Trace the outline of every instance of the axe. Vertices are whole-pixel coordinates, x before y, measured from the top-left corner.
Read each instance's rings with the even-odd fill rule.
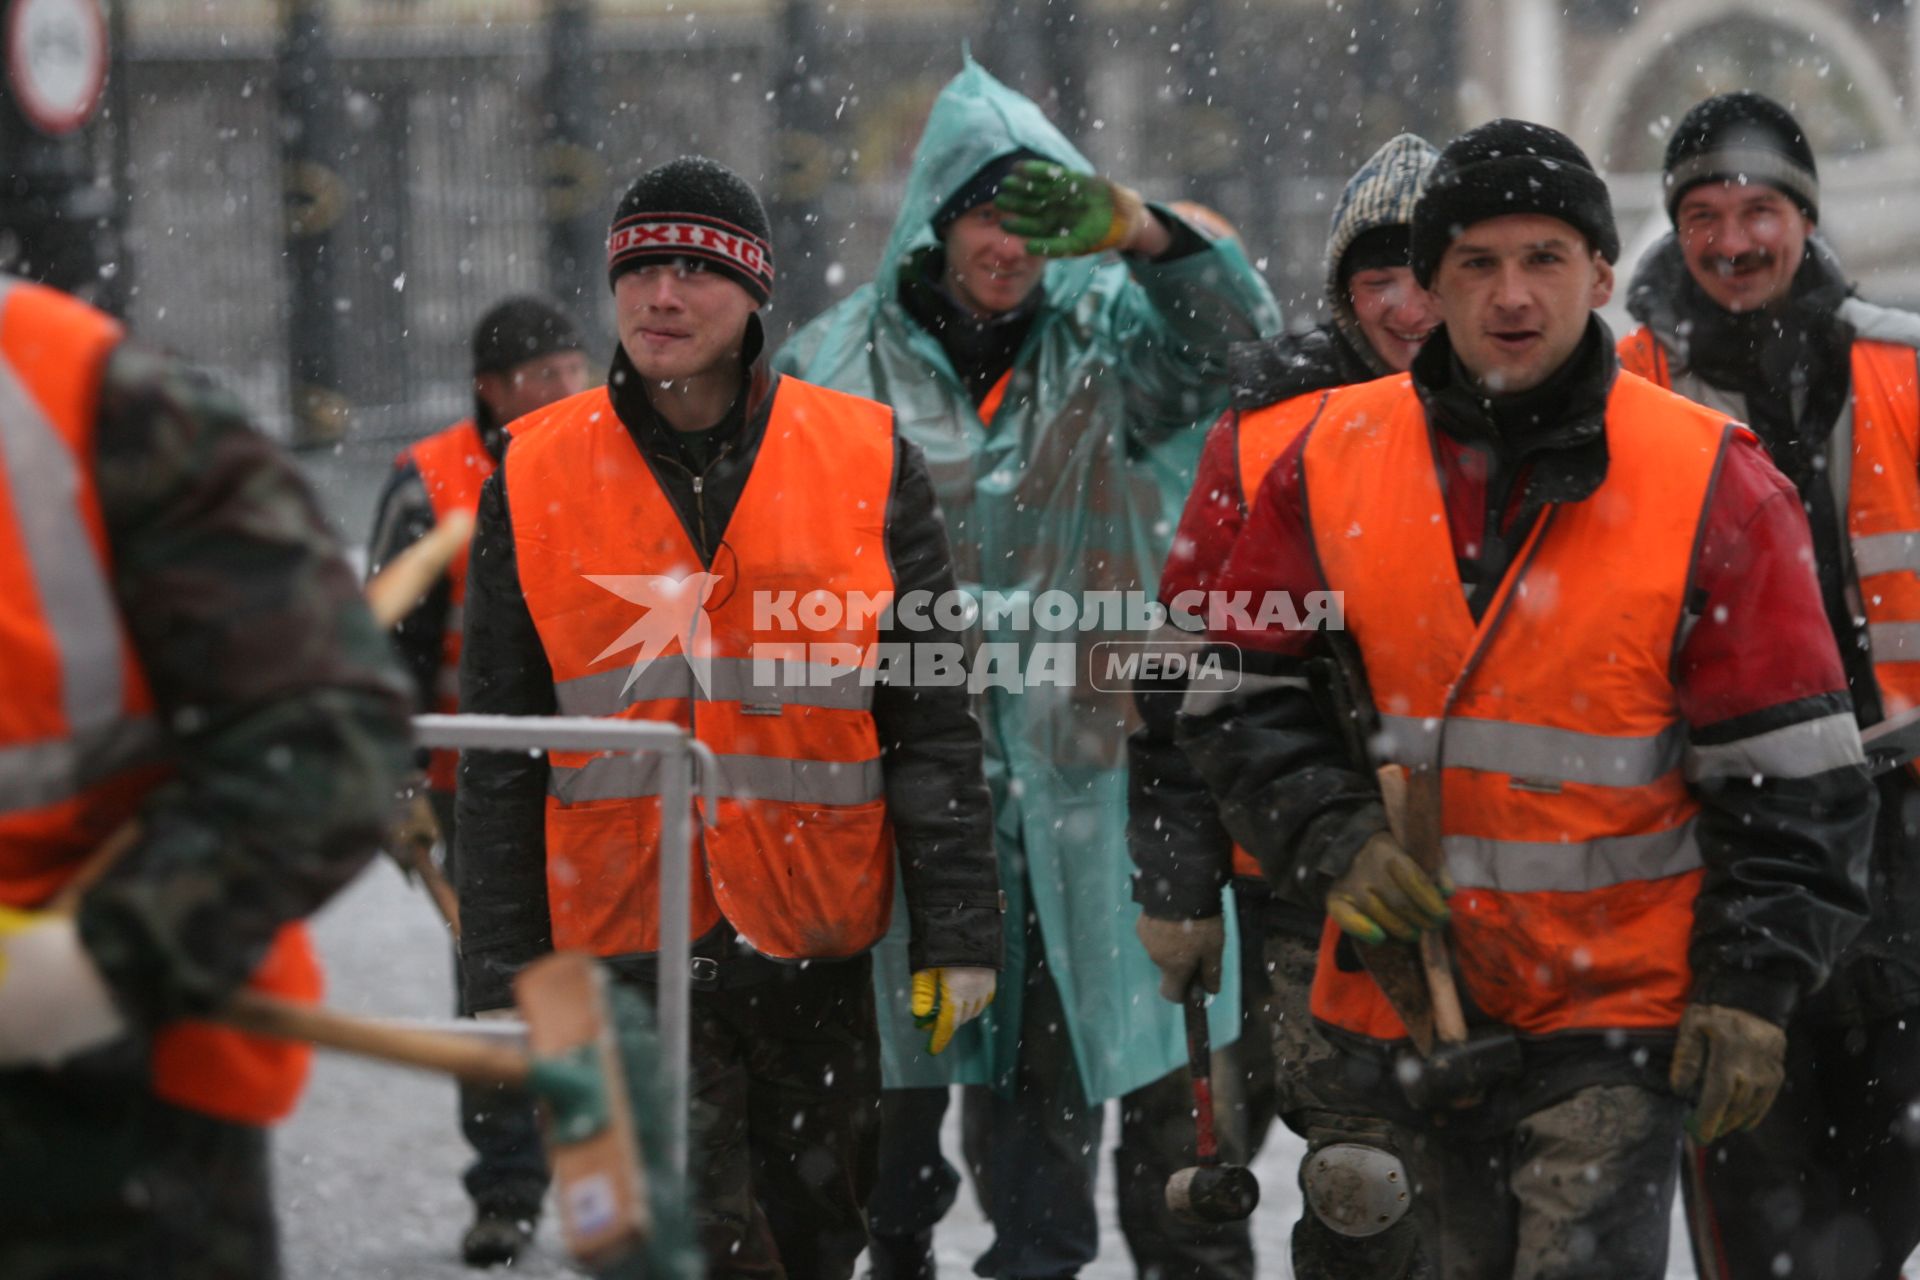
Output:
[[[522,1023],[465,1021],[425,1026],[361,1017],[243,989],[222,1008],[200,1019],[254,1034],[296,1041],[454,1076],[474,1083],[511,1085],[529,1089],[542,1103],[544,1137],[560,1208],[562,1235],[569,1253],[585,1266],[601,1268],[628,1261],[646,1250],[654,1228],[633,1096],[658,1075],[659,1064],[645,1012],[628,1005],[617,1020],[606,972],[582,952],[550,953],[522,970],[513,985]],[[129,852],[140,834],[137,822],[128,821],[92,853],[45,908],[71,915],[88,889]]]
[[[553,1172],[563,1240],[571,1257],[591,1269],[610,1266],[634,1257],[650,1240],[654,1223],[629,1079],[650,1079],[658,1063],[625,1059],[605,972],[582,952],[555,952],[527,966],[514,981],[515,1004],[524,1022],[455,1022],[433,1025],[394,1023],[242,991],[209,1020],[253,1034],[291,1040],[454,1076],[473,1083],[514,1085],[529,1090],[541,1103],[544,1141]]]

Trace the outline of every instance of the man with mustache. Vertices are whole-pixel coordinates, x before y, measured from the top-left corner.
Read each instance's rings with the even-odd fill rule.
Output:
[[[1796,488],[1809,516],[1824,608],[1839,641],[1853,706],[1864,726],[1920,704],[1920,379],[1915,376],[1920,318],[1857,300],[1817,230],[1819,190],[1814,156],[1798,123],[1783,107],[1755,93],[1710,97],[1688,113],[1669,140],[1665,163],[1666,202],[1676,230],[1651,251],[1629,289],[1629,310],[1643,324],[1620,347],[1625,366],[1750,423]],[[1914,862],[1920,792],[1905,771],[1883,779],[1871,868],[1871,919],[1824,988],[1805,1002],[1788,1028],[1787,1078],[1779,1101],[1761,1127],[1708,1148],[1690,1145],[1685,1185],[1702,1276],[1779,1274],[1892,1278],[1920,1239],[1920,1151],[1907,1136],[1907,1110],[1920,1091],[1920,873]]]
[[[1269,470],[1215,591],[1341,593],[1338,628],[1217,627],[1245,653],[1240,680],[1194,686],[1179,717],[1179,740],[1217,799],[1226,829],[1255,855],[1278,892],[1326,911],[1310,1004],[1353,1082],[1393,1125],[1425,1251],[1444,1280],[1662,1278],[1682,1121],[1708,1141],[1759,1122],[1778,1088],[1793,1007],[1822,981],[1865,915],[1864,868],[1875,804],[1831,631],[1819,606],[1806,520],[1792,491],[1745,428],[1619,369],[1611,336],[1594,312],[1610,299],[1619,241],[1606,186],[1571,139],[1539,124],[1498,119],[1455,138],[1434,164],[1412,218],[1412,263],[1444,319],[1405,374],[1339,389]],[[1370,972],[1428,931],[1443,930],[1469,1026],[1514,1038],[1518,1068],[1464,1106],[1417,1110],[1398,1085],[1408,1029]],[[1403,765],[1436,835],[1438,867],[1391,833],[1374,762]],[[1366,760],[1347,745],[1349,716],[1318,698],[1313,677],[1331,659],[1362,706]]]
[[[1329,1199],[1341,1179],[1404,1177],[1385,1124],[1369,1114],[1365,1099],[1347,1096],[1306,1005],[1324,913],[1276,895],[1252,854],[1232,841],[1210,796],[1174,741],[1174,720],[1187,681],[1176,678],[1137,690],[1143,725],[1130,738],[1129,846],[1138,870],[1133,893],[1143,910],[1137,932],[1163,975],[1162,995],[1179,1001],[1195,976],[1217,988],[1225,941],[1221,889],[1231,881],[1240,933],[1247,1026],[1227,1055],[1246,1080],[1244,1106],[1222,1119],[1223,1139],[1244,1147],[1225,1158],[1247,1161],[1275,1115],[1310,1142],[1313,1154],[1340,1143],[1366,1149],[1302,1167],[1307,1212],[1291,1233],[1295,1275],[1389,1279],[1406,1274],[1415,1256],[1414,1224],[1403,1215],[1367,1222],[1359,1235],[1329,1225]],[[1186,591],[1206,592],[1224,566],[1268,465],[1307,427],[1334,388],[1405,370],[1440,321],[1432,297],[1412,275],[1410,224],[1419,189],[1438,154],[1425,140],[1405,133],[1390,140],[1350,179],[1335,209],[1327,247],[1327,299],[1333,319],[1304,333],[1236,345],[1229,353],[1234,402],[1211,432],[1161,580],[1161,603],[1171,605]],[[1184,1108],[1177,1122],[1192,1127]]]

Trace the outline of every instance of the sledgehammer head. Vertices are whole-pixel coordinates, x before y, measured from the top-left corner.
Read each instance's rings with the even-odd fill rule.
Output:
[[[1396,1075],[1409,1104],[1418,1110],[1432,1112],[1471,1106],[1484,1098],[1494,1087],[1521,1074],[1520,1043],[1512,1033],[1495,1029],[1475,1029],[1464,1042],[1435,1041],[1431,1055],[1423,1059],[1411,1052],[1402,1052],[1396,1065]]]
[[[1255,1175],[1245,1167],[1222,1164],[1191,1166],[1176,1172],[1166,1185],[1166,1201],[1171,1212],[1182,1221],[1198,1224],[1231,1222],[1248,1218],[1260,1202],[1260,1188]]]

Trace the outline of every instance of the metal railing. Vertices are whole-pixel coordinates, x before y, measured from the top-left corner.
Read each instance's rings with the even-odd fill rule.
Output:
[[[698,765],[705,813],[713,814],[719,765],[709,748],[679,727],[665,722],[612,720],[579,716],[422,715],[414,717],[415,740],[420,746],[459,749],[549,751],[597,751],[612,754],[657,753],[661,758],[660,930],[657,1015],[670,1103],[667,1144],[670,1167],[684,1177],[688,1163],[690,984],[690,899],[694,770]]]

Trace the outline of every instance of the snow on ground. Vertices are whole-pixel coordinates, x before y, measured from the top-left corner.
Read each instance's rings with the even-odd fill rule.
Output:
[[[275,1175],[288,1280],[454,1280],[475,1275],[458,1261],[457,1244],[471,1213],[458,1177],[469,1155],[458,1130],[454,1087],[438,1077],[323,1052],[301,1110],[278,1132]],[[318,919],[316,933],[329,973],[329,1003],[344,1010],[387,1016],[437,1017],[449,1009],[453,982],[444,931],[423,892],[410,888],[383,858]],[[1255,1166],[1265,1199],[1254,1220],[1261,1275],[1290,1278],[1285,1241],[1300,1204],[1293,1180],[1301,1141],[1277,1126]],[[971,1262],[987,1248],[992,1236],[971,1195],[965,1193],[936,1234],[941,1273],[951,1279],[971,1275]],[[1133,1273],[1115,1217],[1110,1155],[1102,1160],[1100,1257],[1082,1273],[1084,1280],[1127,1280]],[[510,1274],[536,1280],[574,1277],[551,1225],[544,1222],[535,1247]],[[1669,1277],[1693,1277],[1682,1237],[1676,1232]],[[958,1135],[953,1132],[947,1145],[957,1161]],[[1107,1133],[1111,1143],[1116,1122],[1110,1113]]]

